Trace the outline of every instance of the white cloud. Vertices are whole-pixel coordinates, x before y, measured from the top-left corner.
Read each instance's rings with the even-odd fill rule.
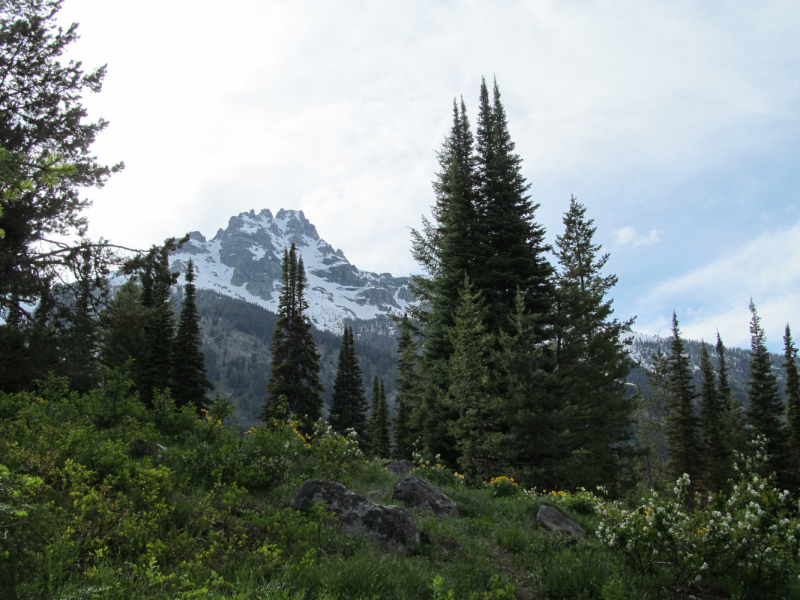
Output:
[[[615,243],[621,246],[628,245],[637,246],[654,244],[661,240],[660,233],[655,227],[651,228],[647,235],[639,234],[635,228],[631,226],[627,226],[620,229],[615,232]]]

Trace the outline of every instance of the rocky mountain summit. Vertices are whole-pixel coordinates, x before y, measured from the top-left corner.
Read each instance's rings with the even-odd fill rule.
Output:
[[[171,267],[183,273],[190,257],[198,269],[197,289],[209,289],[224,295],[254,303],[272,312],[277,312],[281,283],[281,260],[285,249],[293,242],[303,260],[308,281],[306,297],[309,304],[308,316],[319,329],[340,332],[344,321],[350,319],[369,320],[381,315],[400,314],[414,299],[408,288],[409,278],[360,270],[350,263],[341,250],[335,249],[319,236],[314,225],[308,221],[302,211],[280,209],[274,216],[268,208],[257,213],[253,210],[231,217],[226,229],[220,228],[214,237],[209,240],[200,232],[190,232],[190,239],[171,259]]]

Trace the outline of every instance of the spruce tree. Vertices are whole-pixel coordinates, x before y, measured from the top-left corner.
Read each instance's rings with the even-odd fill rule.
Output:
[[[368,429],[368,452],[376,457],[383,458],[388,458],[391,453],[391,446],[389,426],[388,409],[384,386],[384,383],[375,376],[373,381],[372,394],[372,401]]]
[[[417,344],[414,339],[415,331],[406,312],[398,324],[398,372],[396,401],[397,409],[394,431],[393,457],[397,459],[411,459],[415,441],[422,430],[419,423],[420,413],[420,394]]]
[[[800,447],[800,376],[797,365],[796,358],[799,351],[793,342],[789,325],[787,323],[784,336],[784,361],[783,365],[786,375],[786,380],[785,391],[787,399],[786,414],[786,420],[790,430],[793,446],[796,453]]]
[[[703,448],[703,453],[707,460],[707,466],[704,478],[707,488],[715,492],[722,490],[732,474],[731,467],[731,457],[728,450],[724,427],[724,418],[725,406],[717,391],[717,385],[714,371],[706,344],[701,341],[701,357],[700,370],[702,378],[701,389],[701,407],[700,412]]]
[[[694,411],[694,401],[698,396],[693,383],[691,364],[681,339],[676,314],[673,313],[671,352],[668,358],[670,395],[667,407],[667,421],[666,436],[668,447],[668,472],[673,481],[687,473],[693,482],[697,480],[703,472],[702,465],[702,450],[699,435],[699,420]]]
[[[563,470],[559,468],[567,457],[566,446],[563,442],[567,420],[564,407],[557,404],[558,375],[555,370],[555,353],[552,344],[544,343],[541,333],[542,316],[527,311],[522,294],[518,292],[508,331],[501,331],[498,359],[506,389],[502,407],[502,430],[494,434],[494,449],[498,452],[501,465],[525,487],[541,486],[547,489],[565,489],[567,483],[563,478]]]
[[[174,343],[173,361],[173,396],[178,407],[192,405],[199,410],[206,407],[206,392],[214,388],[206,376],[205,357],[201,350],[202,342],[199,323],[200,317],[196,303],[196,292],[193,260],[189,259],[186,270],[183,300]]]
[[[176,282],[179,274],[169,269],[169,253],[177,249],[178,243],[172,238],[165,241],[164,246],[152,248],[144,260],[142,267],[142,303],[146,310],[144,327],[146,348],[143,368],[142,387],[139,391],[142,399],[148,405],[152,405],[154,394],[163,392],[170,387],[173,362],[173,347],[175,331],[175,323],[173,305],[171,297],[172,287]]]
[[[607,296],[617,281],[617,276],[601,274],[609,258],[594,241],[595,229],[592,219],[586,219],[586,208],[573,197],[563,219],[565,231],[556,238],[556,254],[560,268],[556,278],[555,304],[552,319],[554,326],[555,367],[559,380],[555,402],[565,410],[565,434],[561,440],[569,457],[559,467],[573,479],[566,485],[611,485],[617,480],[621,463],[618,451],[628,441],[632,402],[627,394],[626,379],[630,370],[624,334],[629,331],[632,321],[621,322],[613,318],[612,300]]]
[[[721,339],[719,332],[717,332],[717,338],[716,349],[718,361],[718,366],[717,370],[718,378],[718,386],[719,396],[727,408],[730,408],[730,400],[733,395],[732,389],[729,382],[729,374],[725,354],[725,347]]]
[[[508,325],[508,317],[515,309],[515,296],[517,289],[522,293],[527,308],[534,314],[548,314],[553,294],[552,281],[553,269],[545,255],[551,248],[545,242],[545,228],[533,220],[539,204],[533,202],[528,194],[530,186],[522,175],[522,159],[514,153],[515,145],[510,136],[505,110],[501,102],[499,89],[495,80],[491,101],[485,80],[482,79],[476,141],[476,171],[475,210],[477,217],[475,240],[479,256],[477,268],[469,274],[475,289],[483,293],[487,308],[486,330],[494,335]]]
[[[102,287],[92,280],[92,259],[89,251],[85,250],[82,254],[78,280],[74,284],[74,305],[67,315],[68,327],[64,337],[64,346],[62,352],[64,359],[64,370],[70,381],[71,389],[84,393],[95,387],[99,381],[98,347],[99,341],[98,324],[93,304],[93,292]]]
[[[499,431],[501,414],[498,409],[498,401],[489,361],[494,342],[493,336],[486,332],[485,317],[487,311],[483,304],[480,292],[474,292],[469,280],[465,279],[461,295],[461,303],[455,315],[455,323],[450,333],[454,351],[449,360],[449,376],[450,384],[444,403],[458,415],[450,424],[450,432],[455,440],[459,455],[458,462],[469,482],[486,481],[498,472],[498,454],[495,448],[497,441],[495,434]]]
[[[266,422],[272,419],[282,396],[286,398],[289,410],[299,421],[299,426],[304,433],[310,432],[314,421],[321,417],[323,403],[320,393],[324,390],[319,378],[319,366],[320,356],[311,333],[311,324],[306,315],[308,305],[304,295],[306,280],[302,258],[297,256],[296,245],[292,243],[290,249],[285,249],[282,264],[282,286],[278,309],[278,319],[274,325],[271,352],[271,370],[268,388],[269,396],[262,409],[261,418]]]
[[[768,467],[776,472],[778,484],[783,487],[792,487],[795,479],[789,446],[789,431],[782,419],[784,409],[779,395],[777,379],[772,370],[770,355],[766,345],[766,337],[752,299],[749,306],[752,316],[750,326],[751,344],[748,389],[747,389],[749,404],[747,411],[747,419],[753,434],[761,434],[767,438],[766,451],[769,457]]]
[[[366,433],[366,412],[367,408],[363,385],[363,376],[358,361],[354,346],[354,336],[352,326],[346,325],[343,332],[342,341],[339,354],[337,374],[334,383],[333,394],[329,420],[334,430],[341,433],[350,428],[354,429],[362,441]]]
[[[142,323],[146,322],[146,310],[142,301],[142,289],[134,277],[120,287],[107,307],[101,312],[100,319],[101,334],[100,349],[100,361],[106,367],[123,371],[128,364],[129,359],[133,359],[130,369],[130,375],[136,388],[140,390],[144,389],[144,369],[146,365],[146,336]]]

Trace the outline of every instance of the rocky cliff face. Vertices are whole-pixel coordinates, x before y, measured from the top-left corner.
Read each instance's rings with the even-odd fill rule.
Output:
[[[281,286],[281,260],[285,249],[293,242],[303,259],[308,280],[307,293],[310,320],[320,329],[339,332],[344,321],[350,319],[369,320],[381,315],[400,314],[414,299],[408,288],[408,278],[359,270],[347,260],[343,253],[320,238],[315,228],[300,211],[280,209],[274,217],[270,210],[264,209],[259,214],[252,210],[230,218],[227,229],[220,229],[209,241],[199,232],[192,232],[188,243],[170,259],[172,268],[184,272],[189,259],[193,259],[198,271],[196,284],[199,289],[209,289],[225,295],[255,303],[276,313]]]

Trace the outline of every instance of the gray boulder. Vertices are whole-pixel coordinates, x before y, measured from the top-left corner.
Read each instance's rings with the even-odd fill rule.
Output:
[[[436,515],[458,515],[458,510],[455,502],[451,499],[439,488],[416,476],[407,476],[397,482],[394,487],[391,499],[401,501],[411,505],[429,509]]]
[[[405,553],[415,550],[420,542],[419,530],[412,516],[404,508],[397,506],[380,506],[349,490],[341,484],[329,481],[307,480],[297,490],[290,505],[293,510],[307,511],[312,507],[314,502],[322,502],[332,514],[336,516],[344,533],[351,534],[363,531],[368,533],[391,551]]]
[[[585,530],[554,507],[542,505],[537,513],[536,520],[552,531],[560,533],[564,533],[577,536],[583,538],[587,535]]]
[[[395,475],[406,475],[410,473],[414,468],[414,464],[410,461],[406,459],[401,460],[395,460],[385,466],[386,470]]]

